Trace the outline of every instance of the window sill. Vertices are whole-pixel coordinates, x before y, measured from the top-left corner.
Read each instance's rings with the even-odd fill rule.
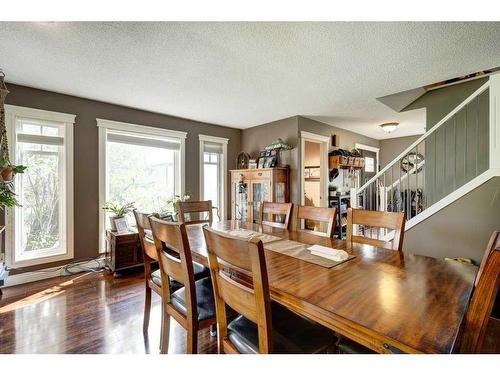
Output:
[[[58,261],[73,259],[74,257],[72,252],[68,253],[53,255],[47,255],[39,257],[28,259],[23,259],[17,260],[12,262],[8,261],[7,265],[12,268],[32,266],[49,263],[60,262]]]

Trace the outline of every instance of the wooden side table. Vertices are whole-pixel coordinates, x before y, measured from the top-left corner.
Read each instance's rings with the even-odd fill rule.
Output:
[[[116,273],[123,270],[143,266],[143,257],[142,250],[140,246],[139,237],[137,232],[131,232],[118,234],[117,232],[106,230],[106,264],[112,272]]]

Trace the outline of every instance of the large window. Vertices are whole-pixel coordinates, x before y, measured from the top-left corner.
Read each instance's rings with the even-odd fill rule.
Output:
[[[7,106],[7,116],[11,142],[11,158],[14,164],[22,164],[28,167],[24,174],[17,174],[15,181],[15,189],[21,206],[9,211],[9,241],[11,248],[9,263],[16,266],[37,264],[72,258],[73,254],[73,183],[72,179],[73,159],[72,145],[73,139],[73,125],[75,116],[14,106]]]
[[[115,122],[106,120],[98,120],[100,136],[100,207],[106,202],[114,202],[120,204],[132,202],[139,211],[151,213],[164,211],[167,205],[165,201],[175,195],[182,195],[184,188],[182,165],[183,167],[185,133],[150,127]],[[101,251],[103,248],[104,231],[109,225],[107,215],[103,213],[101,220]],[[134,220],[129,217],[131,225]]]
[[[200,143],[200,198],[203,200],[211,200],[213,206],[217,208],[218,212],[218,216],[222,219],[226,217],[225,208],[225,199],[226,195],[225,182],[225,178],[227,173],[226,166],[227,145],[228,141],[226,138],[222,138],[203,135],[199,135]]]

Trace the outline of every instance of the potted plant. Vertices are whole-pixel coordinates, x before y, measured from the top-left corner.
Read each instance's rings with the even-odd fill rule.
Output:
[[[109,217],[112,231],[116,231],[117,229],[115,224],[115,220],[119,218],[123,218],[123,217],[134,209],[134,202],[130,202],[122,205],[112,202],[106,202],[102,209],[106,212],[112,213],[113,215]]]
[[[12,181],[13,181],[15,174],[21,173],[25,173],[24,172],[27,167],[22,165],[13,165],[10,161],[6,159],[2,159],[0,162],[0,177],[3,182],[8,183]]]
[[[178,222],[178,208],[179,202],[183,202],[187,201],[191,198],[189,194],[187,194],[183,196],[175,195],[171,198],[166,201],[167,205],[167,208],[164,213],[166,214],[170,214],[172,215],[174,220]]]

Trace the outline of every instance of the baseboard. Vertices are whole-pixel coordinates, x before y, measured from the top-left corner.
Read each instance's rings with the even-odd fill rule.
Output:
[[[13,286],[37,281],[51,278],[61,276],[70,275],[67,273],[65,273],[64,266],[57,267],[53,267],[35,271],[11,275],[8,276],[3,287]],[[72,263],[72,274],[85,271],[83,269],[79,271],[73,266],[85,267],[90,268],[96,268],[96,260],[100,267],[104,269],[104,258],[99,258],[94,260]]]

